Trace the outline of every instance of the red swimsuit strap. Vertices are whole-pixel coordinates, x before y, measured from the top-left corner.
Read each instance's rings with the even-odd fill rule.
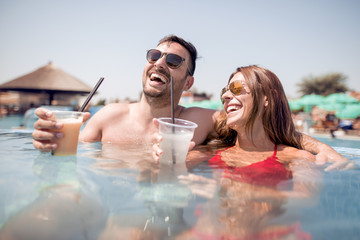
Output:
[[[272,156],[275,157],[276,157],[277,151],[277,145],[275,145],[275,147],[274,152]]]

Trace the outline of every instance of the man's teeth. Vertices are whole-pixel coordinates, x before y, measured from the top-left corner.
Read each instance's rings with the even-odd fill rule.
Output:
[[[227,112],[235,111],[240,109],[240,106],[231,105],[231,107],[230,105],[227,109]]]
[[[159,81],[159,80],[164,83],[166,83],[166,79],[162,76],[155,73],[154,72],[151,76],[151,80],[154,81]]]

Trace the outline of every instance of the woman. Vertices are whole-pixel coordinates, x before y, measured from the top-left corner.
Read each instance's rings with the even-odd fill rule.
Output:
[[[208,203],[201,205],[201,211],[196,211],[198,219],[195,225],[188,231],[182,233],[178,239],[279,239],[290,237],[297,239],[311,239],[310,235],[302,231],[298,223],[288,224],[282,224],[270,221],[284,214],[284,204],[288,201],[288,197],[301,197],[303,205],[310,196],[316,195],[319,186],[313,183],[318,176],[317,172],[312,170],[310,162],[315,161],[315,155],[303,150],[301,143],[301,134],[296,132],[291,115],[290,109],[282,86],[275,74],[268,70],[257,66],[239,67],[230,77],[228,84],[221,92],[224,110],[218,119],[216,129],[219,135],[218,140],[212,143],[222,148],[210,159],[201,149],[191,151],[187,158],[188,167],[206,159],[214,169],[212,180],[199,175],[178,176],[181,182],[188,185],[193,193],[210,199]],[[313,204],[311,199],[306,204]]]
[[[312,170],[304,159],[310,161],[315,161],[315,155],[303,150],[301,143],[301,134],[296,131],[291,116],[291,112],[282,86],[276,75],[269,70],[256,66],[239,67],[230,77],[228,84],[221,92],[221,97],[225,111],[220,115],[216,129],[219,134],[218,143],[224,144],[225,148],[217,152],[215,156],[208,160],[209,164],[215,168],[213,179],[208,179],[191,174],[187,176],[180,176],[180,180],[188,184],[194,194],[198,193],[213,200],[203,206],[197,222],[190,231],[183,232],[178,239],[281,239],[285,238],[300,239],[311,239],[311,235],[301,230],[300,222],[271,222],[285,213],[284,204],[288,201],[288,197],[302,198],[301,204],[314,204],[308,200],[310,196],[316,195],[319,187],[313,182],[318,176],[317,171]],[[197,161],[199,154],[195,151],[191,151],[188,157],[188,161]],[[204,189],[219,189],[218,194],[204,193]],[[219,188],[209,187],[214,184],[214,178]],[[291,179],[295,181],[286,181]]]
[[[301,144],[301,134],[296,131],[291,116],[291,112],[281,83],[275,74],[266,69],[254,65],[239,68],[231,75],[228,84],[221,92],[221,97],[225,111],[220,115],[216,129],[219,134],[219,141],[229,147],[217,152],[216,156],[209,160],[210,164],[230,167],[231,171],[226,173],[229,175],[241,175],[242,181],[247,181],[250,183],[255,183],[261,181],[263,186],[264,181],[274,185],[281,181],[293,177],[288,167],[292,161],[298,159],[315,161],[315,156],[304,150]]]
[[[296,131],[291,116],[291,112],[281,83],[275,74],[266,69],[252,65],[254,66],[241,67],[231,74],[228,84],[221,92],[221,98],[223,103],[224,111],[219,115],[216,126],[216,130],[219,136],[216,142],[216,146],[223,145],[227,147],[223,150],[218,152],[216,156],[209,161],[212,164],[220,164],[227,165],[231,167],[242,167],[253,164],[258,163],[260,168],[266,166],[276,166],[282,171],[287,169],[292,160],[301,158],[306,160],[315,161],[315,156],[307,151],[302,150],[301,139],[302,135]],[[193,162],[199,161],[199,156],[195,150],[189,153],[187,160]],[[155,144],[153,157],[158,161],[162,152]]]

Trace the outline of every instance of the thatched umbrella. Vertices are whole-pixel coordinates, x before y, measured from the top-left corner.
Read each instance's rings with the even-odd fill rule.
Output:
[[[30,73],[15,79],[7,82],[0,85],[0,91],[15,91],[33,93],[45,93],[49,94],[49,106],[54,98],[54,95],[58,93],[64,93],[79,94],[84,95],[90,93],[91,87],[84,83],[78,79],[70,75],[59,68],[55,66],[50,62],[48,64]]]

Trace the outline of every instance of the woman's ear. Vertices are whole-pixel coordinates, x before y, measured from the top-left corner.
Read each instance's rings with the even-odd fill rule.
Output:
[[[194,77],[192,76],[188,76],[186,82],[184,86],[184,91],[188,91],[192,86],[194,82]]]
[[[268,105],[268,101],[267,96],[264,96],[264,107],[266,108]]]

